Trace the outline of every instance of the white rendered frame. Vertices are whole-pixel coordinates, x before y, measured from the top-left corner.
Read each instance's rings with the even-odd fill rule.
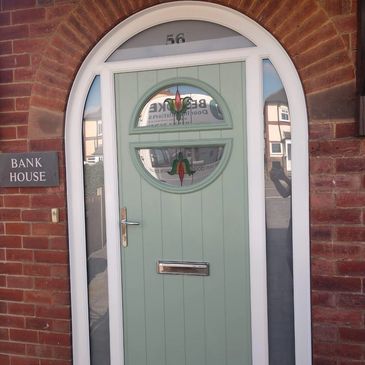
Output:
[[[116,132],[114,100],[114,73],[132,71],[245,60],[246,66],[247,108],[247,134],[249,206],[252,345],[253,365],[268,365],[268,336],[266,263],[264,157],[263,120],[262,59],[269,58],[280,76],[288,98],[292,123],[292,195],[293,241],[294,311],[296,365],[311,365],[311,346],[310,285],[308,155],[307,144],[308,138],[306,105],[302,86],[296,70],[289,56],[274,37],[251,19],[231,9],[211,3],[196,1],[178,1],[149,8],[123,21],[105,36],[92,50],[80,68],[73,85],[67,107],[65,133],[69,239],[71,287],[73,358],[73,365],[89,365],[90,361],[85,226],[83,183],[82,128],[83,108],[91,83],[96,75],[101,75],[101,87],[104,153],[105,187],[110,332],[111,365],[124,365],[123,347],[122,302],[118,192]],[[208,21],[230,28],[251,40],[258,47],[220,51],[182,56],[172,56],[150,59],[105,63],[108,56],[125,41],[147,28],[166,22],[178,20],[195,20]]]

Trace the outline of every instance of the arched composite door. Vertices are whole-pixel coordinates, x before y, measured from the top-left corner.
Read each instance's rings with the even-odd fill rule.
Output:
[[[110,345],[110,363],[131,365],[190,364],[269,364],[267,308],[265,214],[263,91],[263,59],[269,59],[278,71],[286,90],[293,124],[290,141],[292,145],[291,166],[292,187],[295,354],[296,364],[310,364],[309,254],[308,249],[308,201],[305,103],[300,83],[293,64],[279,45],[267,32],[243,15],[223,7],[207,3],[182,1],[158,6],[138,14],[119,25],[97,45],[81,68],[71,93],[67,111],[66,136],[74,364],[90,364],[88,306],[85,239],[82,179],[79,175],[82,162],[80,123],[84,107],[76,96],[86,95],[93,79],[100,75],[103,136],[109,317]],[[164,41],[176,50],[151,57],[151,53],[122,56],[124,42],[147,28],[168,22],[192,20],[216,23],[248,38],[248,44],[214,47],[200,43],[198,49],[190,48],[185,38],[186,52],[179,51],[181,32],[165,34]]]

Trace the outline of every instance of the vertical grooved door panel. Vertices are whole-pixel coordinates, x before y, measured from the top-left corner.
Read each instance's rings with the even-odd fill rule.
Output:
[[[246,133],[245,62],[232,63],[120,74],[115,76],[118,147],[119,197],[120,207],[127,207],[128,220],[141,222],[139,226],[128,226],[128,246],[122,249],[122,265],[125,365],[251,365],[251,341],[249,267]],[[157,127],[154,132],[131,134],[132,119],[138,106],[150,90],[155,90],[155,85],[174,78],[178,84],[179,78],[196,80],[212,87],[225,101],[232,119],[232,128],[193,130],[174,128],[170,131],[159,132]],[[146,179],[136,161],[133,143],[138,142],[138,146],[174,146],[177,142],[181,147],[186,143],[198,147],[213,141],[221,141],[231,140],[231,150],[226,164],[219,175],[198,189],[186,192],[167,191]],[[158,260],[190,262],[208,262],[210,271],[208,276],[158,274],[157,269]]]

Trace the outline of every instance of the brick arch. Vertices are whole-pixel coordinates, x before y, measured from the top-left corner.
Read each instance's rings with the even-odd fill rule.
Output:
[[[110,30],[117,24],[128,16],[142,9],[141,0],[139,5],[134,1],[98,0],[94,1],[82,0],[75,4],[62,6],[58,11],[64,11],[64,14],[56,25],[47,45],[41,54],[39,63],[32,89],[30,102],[28,126],[28,136],[29,140],[52,139],[58,139],[63,136],[64,118],[68,96],[75,76],[81,64],[94,45]],[[150,1],[150,3],[158,3],[158,1]]]
[[[55,29],[42,54],[31,93],[28,128],[28,139],[40,139],[59,138],[63,136],[64,113],[66,108],[68,95],[74,78],[82,62],[94,45],[110,30],[122,20],[144,8],[164,2],[157,0],[124,1],[120,0],[82,0],[76,4],[65,9],[65,14]],[[331,20],[331,10],[321,5],[320,1],[312,0],[303,1],[299,5],[290,0],[220,0],[219,3],[239,11],[253,19],[273,34],[286,49],[296,66],[302,81],[307,96],[354,80],[354,63],[351,57],[350,45],[346,43],[340,24]],[[349,12],[355,13],[350,7]]]
[[[238,9],[256,21],[274,35],[279,42],[283,45],[295,64],[302,81],[306,94],[317,92],[348,81],[354,79],[354,65],[351,52],[343,37],[343,31],[346,31],[345,26],[341,28],[341,21],[336,22],[332,20],[330,14],[339,15],[341,11],[331,13],[330,6],[324,6],[323,3],[332,3],[313,0],[304,1],[300,3],[283,0],[261,2],[257,1],[243,1]],[[252,3],[246,10],[242,9],[248,2]],[[348,12],[350,15],[353,9],[349,6]]]

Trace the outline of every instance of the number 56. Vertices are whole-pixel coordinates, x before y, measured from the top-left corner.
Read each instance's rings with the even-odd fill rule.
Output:
[[[185,38],[184,33],[179,33],[175,36],[174,34],[168,34],[166,38],[166,45],[178,43],[183,43],[185,42]]]

